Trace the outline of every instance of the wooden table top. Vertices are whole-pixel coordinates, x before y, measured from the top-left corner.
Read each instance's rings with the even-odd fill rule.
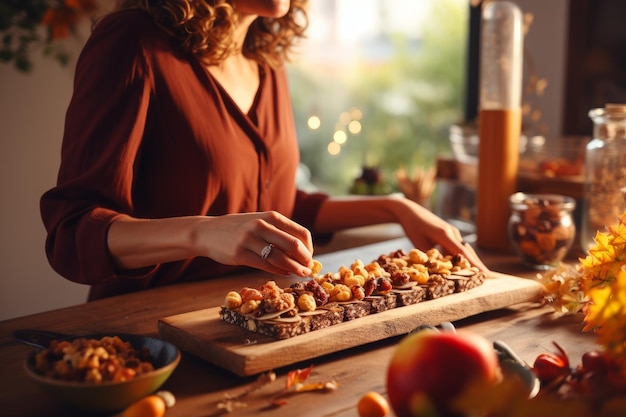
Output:
[[[220,305],[226,292],[246,285],[251,286],[265,282],[269,275],[258,272],[250,272],[206,281],[170,286],[50,311],[0,322],[0,409],[3,416],[85,415],[73,412],[42,391],[23,371],[23,362],[31,348],[15,341],[11,333],[18,329],[41,329],[69,334],[108,333],[131,333],[158,337],[157,322],[161,318]],[[324,356],[304,363],[276,370],[277,381],[245,399],[247,406],[236,410],[236,416],[273,416],[292,415],[318,417],[356,416],[356,403],[365,392],[373,390],[385,394],[385,379],[387,366],[401,336]],[[556,351],[551,342],[558,341],[568,352],[573,363],[578,363],[581,354],[595,346],[594,334],[582,333],[582,316],[560,316],[553,314],[551,308],[532,303],[523,303],[503,309],[480,314],[454,323],[457,328],[467,328],[492,340],[503,340],[525,360],[531,363],[539,353]],[[226,395],[238,395],[254,382],[255,377],[240,377],[184,352],[181,363],[163,387],[176,395],[177,404],[167,411],[167,416],[204,417],[223,415],[215,406]],[[300,393],[287,398],[287,403],[279,409],[270,409],[270,399],[283,389],[288,371],[313,365],[310,382],[336,381],[340,388],[331,392]],[[480,253],[491,270],[533,279],[537,272],[526,270],[516,257],[509,254]],[[332,245],[319,257],[328,272],[353,261],[353,257],[360,249],[334,251]],[[403,238],[367,245],[365,253],[387,253],[398,248]],[[354,234],[336,238],[340,246],[370,243],[371,237],[360,240]],[[397,229],[392,229],[396,234],[375,237],[397,237]]]

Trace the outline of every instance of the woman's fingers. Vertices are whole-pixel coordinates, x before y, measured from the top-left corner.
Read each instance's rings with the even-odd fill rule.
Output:
[[[470,244],[466,242],[462,242],[462,251],[461,251],[464,255],[473,265],[477,267],[484,272],[488,272],[489,271],[488,267],[484,264],[474,249]]]
[[[246,252],[240,262],[266,271],[282,275],[293,274],[300,276],[307,276],[311,275],[312,255],[312,241],[310,233],[307,229],[276,212],[260,212],[249,235],[249,241],[244,243]]]
[[[451,230],[449,232],[447,242],[440,242],[441,246],[449,253],[461,253],[469,260],[471,264],[483,271],[487,273],[488,269],[482,261],[472,246],[468,243],[464,241],[461,233],[455,226],[450,226]]]
[[[290,256],[278,246],[271,244],[267,244],[258,255],[255,254],[256,258],[254,261],[259,269],[260,269],[280,275],[287,275],[292,274],[303,277],[310,276],[312,272],[309,266],[298,263]]]
[[[261,223],[259,229],[259,237],[266,242],[264,246],[271,244],[278,248],[298,262],[304,265],[309,265],[312,258],[313,246],[310,232],[306,228],[275,212],[267,212],[262,219],[265,223]]]
[[[450,254],[461,253],[469,260],[471,264],[486,272],[489,270],[482,261],[471,245],[463,241],[463,236],[459,229],[439,218],[428,214],[422,218],[424,227],[418,229],[414,228],[407,229],[405,225],[405,230],[415,246],[423,250],[427,250],[436,245],[440,246],[442,250]]]

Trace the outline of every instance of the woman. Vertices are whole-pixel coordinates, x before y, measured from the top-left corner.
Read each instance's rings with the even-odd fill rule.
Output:
[[[297,190],[295,181],[299,155],[285,71],[282,66],[295,42],[303,35],[306,25],[306,0],[125,0],[119,9],[98,22],[76,65],[75,89],[67,114],[57,186],[43,195],[40,208],[48,234],[46,249],[52,267],[70,280],[91,285],[90,300],[182,281],[197,280],[230,272],[239,266],[253,267],[277,274],[304,277],[311,273],[313,245],[311,234],[324,235],[342,229],[385,222],[399,222],[416,247],[427,249],[438,243],[446,252],[465,254],[475,265],[485,268],[469,245],[463,244],[459,231],[411,200],[387,197],[335,199],[323,194],[306,194]]]

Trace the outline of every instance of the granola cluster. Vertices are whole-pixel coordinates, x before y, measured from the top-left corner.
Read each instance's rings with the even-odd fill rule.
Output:
[[[245,287],[238,291],[230,291],[226,296],[220,314],[222,319],[254,331],[280,338],[288,337],[371,314],[471,289],[481,284],[485,278],[484,274],[475,267],[462,255],[444,255],[435,248],[425,252],[415,248],[407,252],[398,250],[382,255],[367,264],[358,259],[348,266],[341,266],[338,271],[319,274],[322,265],[316,261],[315,274],[309,280],[296,282],[286,288],[279,288],[275,281],[269,281],[258,289]]]
[[[83,382],[98,384],[106,382],[120,382],[132,379],[139,375],[154,370],[148,349],[137,350],[128,342],[123,341],[117,336],[107,336],[100,339],[78,338],[71,341],[63,340],[53,340],[49,348],[37,353],[35,360],[35,369],[40,374],[57,380]]]

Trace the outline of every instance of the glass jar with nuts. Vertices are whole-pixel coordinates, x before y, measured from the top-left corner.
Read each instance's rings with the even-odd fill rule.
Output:
[[[575,238],[576,229],[572,214],[576,204],[574,198],[553,194],[528,194],[517,192],[510,197],[511,214],[508,227],[509,237],[515,250],[525,264],[533,269],[544,270],[555,268],[566,256]]]
[[[594,238],[599,231],[604,232],[606,227],[613,225],[618,222],[622,214],[626,209],[626,104],[608,104],[603,108],[593,109],[588,113],[594,124],[593,139],[587,144],[585,159],[585,191],[583,203],[581,242],[583,250],[587,251],[590,246],[594,244]]]

